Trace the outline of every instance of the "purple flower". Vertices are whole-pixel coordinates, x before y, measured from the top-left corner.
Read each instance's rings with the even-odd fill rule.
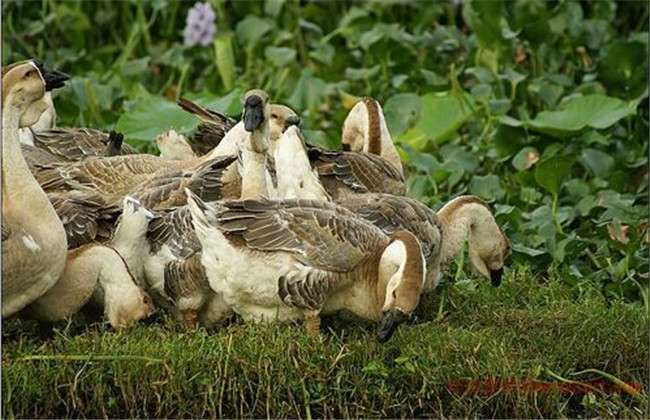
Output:
[[[214,11],[208,2],[202,3],[197,2],[193,7],[189,9],[186,20],[186,26],[183,32],[184,38],[184,42],[186,46],[192,46],[198,44],[205,46],[209,45],[213,40],[216,33],[215,17],[216,16]]]

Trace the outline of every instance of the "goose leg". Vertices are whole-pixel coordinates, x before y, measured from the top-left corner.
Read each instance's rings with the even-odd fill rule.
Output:
[[[194,309],[190,309],[184,313],[184,319],[188,328],[191,329],[195,329],[197,328],[198,320],[198,310]]]
[[[318,313],[313,313],[315,314],[309,314],[305,316],[305,320],[304,321],[307,331],[313,334],[318,334],[320,330],[321,319]]]

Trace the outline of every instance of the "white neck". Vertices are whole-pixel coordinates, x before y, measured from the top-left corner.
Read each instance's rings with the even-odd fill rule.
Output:
[[[240,151],[241,164],[239,169],[241,178],[241,199],[255,199],[263,196],[268,197],[269,193],[266,171],[266,154],[262,154],[254,152],[243,146]]]
[[[3,105],[2,120],[2,135],[3,139],[2,150],[2,202],[3,214],[11,208],[23,218],[29,218],[31,214],[36,218],[39,229],[45,230],[49,227],[62,230],[63,227],[49,200],[30,171],[22,153],[19,138],[19,124],[21,113],[20,109],[12,105],[11,94]]]
[[[277,194],[277,198],[284,199],[313,199],[329,201],[329,197],[321,184],[320,179],[316,171],[312,168],[308,157],[301,139],[297,131],[297,128],[291,127],[280,137],[274,154],[274,158],[276,169],[278,189]]]
[[[148,221],[145,215],[141,214],[129,214],[123,213],[122,219],[119,223],[115,231],[110,245],[122,256],[135,277],[139,285],[145,285],[144,265],[145,259],[149,252],[150,244],[146,237],[148,226]]]

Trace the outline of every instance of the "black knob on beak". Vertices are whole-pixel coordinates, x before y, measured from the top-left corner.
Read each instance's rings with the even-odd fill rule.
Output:
[[[34,63],[38,68],[42,75],[45,82],[45,91],[51,91],[54,89],[60,88],[64,86],[66,81],[70,79],[68,75],[64,73],[54,69],[49,69],[45,67],[43,63],[37,60],[34,60]]]
[[[291,126],[299,126],[301,122],[301,119],[296,115],[292,115],[288,117],[287,117],[284,124],[284,128],[285,130]]]
[[[377,335],[377,339],[381,344],[389,340],[400,324],[405,322],[411,317],[400,309],[391,309],[385,313],[382,319],[378,328]]]
[[[247,97],[244,104],[244,113],[243,115],[244,127],[246,131],[251,132],[257,129],[263,122],[265,118],[264,115],[264,102],[261,97],[256,95],[252,95]]]

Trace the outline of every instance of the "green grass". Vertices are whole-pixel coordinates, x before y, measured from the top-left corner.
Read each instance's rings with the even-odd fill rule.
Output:
[[[25,417],[157,418],[162,417],[275,417],[303,418],[316,417],[502,417],[570,417],[647,418],[648,362],[648,319],[641,306],[606,302],[596,293],[576,296],[556,278],[545,281],[523,269],[511,270],[501,288],[492,288],[484,281],[465,281],[447,289],[456,307],[445,300],[441,312],[444,316],[437,319],[443,292],[438,292],[422,301],[418,320],[409,326],[402,326],[384,346],[375,341],[373,325],[364,327],[339,320],[329,320],[320,336],[312,336],[302,329],[289,325],[248,325],[237,322],[219,331],[190,331],[162,316],[154,325],[141,325],[126,333],[112,333],[99,324],[84,328],[74,324],[55,330],[53,339],[40,338],[33,323],[3,320],[2,418]],[[539,380],[557,383],[563,378],[582,382],[603,377],[593,373],[572,374],[585,369],[598,369],[626,382],[643,382],[643,391],[637,395],[601,392],[573,395],[556,392],[507,392],[503,390],[476,394],[451,391],[448,385],[463,380]]]

